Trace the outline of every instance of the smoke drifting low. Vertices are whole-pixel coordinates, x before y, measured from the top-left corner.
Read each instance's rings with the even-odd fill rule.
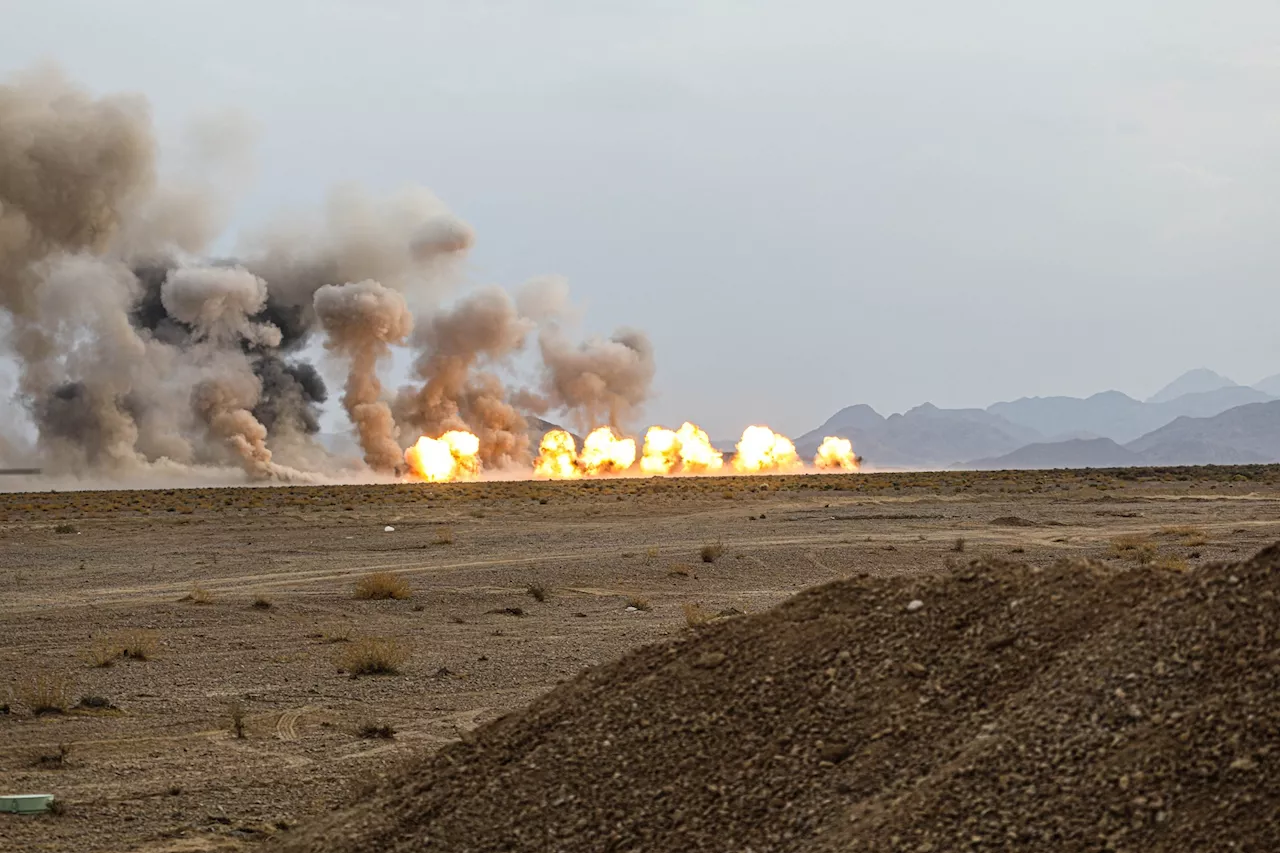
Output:
[[[17,365],[15,399],[0,420],[0,436],[36,435],[35,447],[21,454],[50,472],[98,478],[201,474],[236,465],[252,481],[303,482],[342,475],[397,475],[404,465],[404,449],[419,438],[461,429],[480,438],[479,458],[487,468],[531,465],[527,415],[554,414],[582,427],[626,424],[649,396],[654,373],[653,350],[643,333],[631,330],[577,344],[568,334],[574,318],[563,281],[542,278],[512,294],[494,286],[457,294],[473,232],[428,191],[414,188],[380,199],[353,188],[336,189],[318,215],[291,217],[247,238],[234,259],[208,256],[230,203],[212,189],[223,182],[162,173],[146,100],[136,95],[92,97],[55,72],[40,70],[0,86],[0,355]],[[319,370],[305,359],[311,343],[322,344],[334,369],[346,373],[342,401],[364,461],[335,458],[316,439],[328,391]],[[243,126],[230,119],[199,125],[194,140],[203,175],[243,167]],[[411,351],[412,381],[391,393],[379,379],[397,347]],[[13,465],[21,440],[5,438],[5,462]]]

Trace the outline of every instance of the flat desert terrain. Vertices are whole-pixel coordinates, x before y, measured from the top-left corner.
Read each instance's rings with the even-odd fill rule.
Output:
[[[588,668],[643,645],[689,632],[689,622],[767,610],[803,588],[840,578],[945,572],[976,557],[1017,559],[1037,566],[1090,558],[1120,568],[1144,563],[1176,572],[1210,561],[1242,559],[1280,538],[1280,466],[1089,471],[902,473],[369,486],[2,493],[0,505],[0,793],[53,793],[63,806],[57,814],[0,817],[0,850],[188,851],[260,847],[360,796],[407,759],[452,743]],[[353,676],[349,657],[377,641],[396,665],[394,674]],[[403,581],[404,598],[357,598],[358,585],[373,572]]]

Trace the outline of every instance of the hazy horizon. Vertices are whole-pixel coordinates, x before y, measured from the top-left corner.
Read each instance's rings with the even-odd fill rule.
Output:
[[[1267,224],[1276,218],[1280,128],[1270,103],[1280,86],[1280,51],[1266,40],[1280,22],[1280,7],[1259,3],[1080,3],[1045,14],[995,3],[946,5],[660,3],[605,8],[567,3],[555,16],[525,6],[394,2],[195,6],[154,2],[56,2],[7,9],[0,44],[0,76],[50,61],[96,93],[145,93],[164,142],[205,113],[235,109],[255,128],[254,178],[239,197],[222,248],[283,210],[317,207],[333,185],[355,182],[380,192],[418,183],[436,192],[478,235],[465,272],[469,283],[515,285],[540,274],[564,274],[586,309],[583,328],[604,334],[622,325],[642,328],[654,341],[658,373],[644,423],[696,421],[720,439],[756,421],[793,434],[812,428],[843,406],[863,402],[888,415],[928,401],[942,407],[979,407],[1024,396],[1085,395],[1114,388],[1143,400],[1189,368],[1208,367],[1244,385],[1280,372],[1280,352],[1268,319],[1280,313],[1280,258]],[[331,402],[325,428],[343,418]]]

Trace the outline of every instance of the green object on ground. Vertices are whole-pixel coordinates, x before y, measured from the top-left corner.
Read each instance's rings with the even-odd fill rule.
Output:
[[[26,794],[22,795],[0,795],[0,812],[9,812],[22,814],[29,813],[38,813],[46,811],[54,798],[52,794]]]

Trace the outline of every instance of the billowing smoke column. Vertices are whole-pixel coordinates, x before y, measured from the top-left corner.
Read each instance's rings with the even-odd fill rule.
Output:
[[[371,279],[355,283],[322,286],[314,295],[315,312],[328,335],[326,346],[348,358],[350,364],[342,404],[356,427],[366,463],[376,471],[396,472],[402,460],[402,450],[397,440],[398,432],[389,406],[382,398],[382,387],[376,373],[379,360],[389,355],[391,345],[401,343],[412,331],[413,319],[403,296]]]
[[[405,449],[424,437],[474,433],[477,449],[450,447],[469,477],[479,469],[531,465],[528,415],[558,412],[585,430],[604,423],[621,430],[649,397],[654,371],[652,348],[643,333],[627,330],[578,344],[565,333],[573,318],[563,281],[540,278],[513,297],[498,288],[477,289],[443,310],[461,276],[461,262],[474,240],[471,230],[426,190],[412,189],[377,199],[351,187],[334,191],[320,217],[285,220],[247,239],[233,260],[206,257],[229,203],[212,188],[234,184],[244,158],[240,125],[232,120],[198,126],[195,167],[189,175],[161,172],[146,100],[135,96],[93,97],[45,70],[0,86],[0,355],[17,363],[16,405],[2,409],[16,422],[0,424],[0,436],[21,435],[19,417],[35,428],[38,463],[52,472],[101,477],[163,474],[200,476],[235,464],[255,480],[293,482],[360,472],[315,441],[328,389],[307,356],[319,342],[346,368],[343,403],[368,469],[393,476],[405,468]],[[399,345],[414,349],[411,384],[387,395],[378,374]],[[536,358],[531,382],[511,381]],[[21,441],[5,439],[10,461]]]
[[[522,414],[508,401],[501,378],[489,368],[505,365],[521,349],[534,326],[533,320],[520,316],[515,301],[499,288],[485,288],[460,301],[450,310],[437,314],[421,328],[415,341],[421,352],[413,368],[422,385],[401,390],[396,407],[399,422],[431,437],[453,429],[475,432],[480,440],[480,461],[487,467],[505,467],[530,463],[528,426]]]

